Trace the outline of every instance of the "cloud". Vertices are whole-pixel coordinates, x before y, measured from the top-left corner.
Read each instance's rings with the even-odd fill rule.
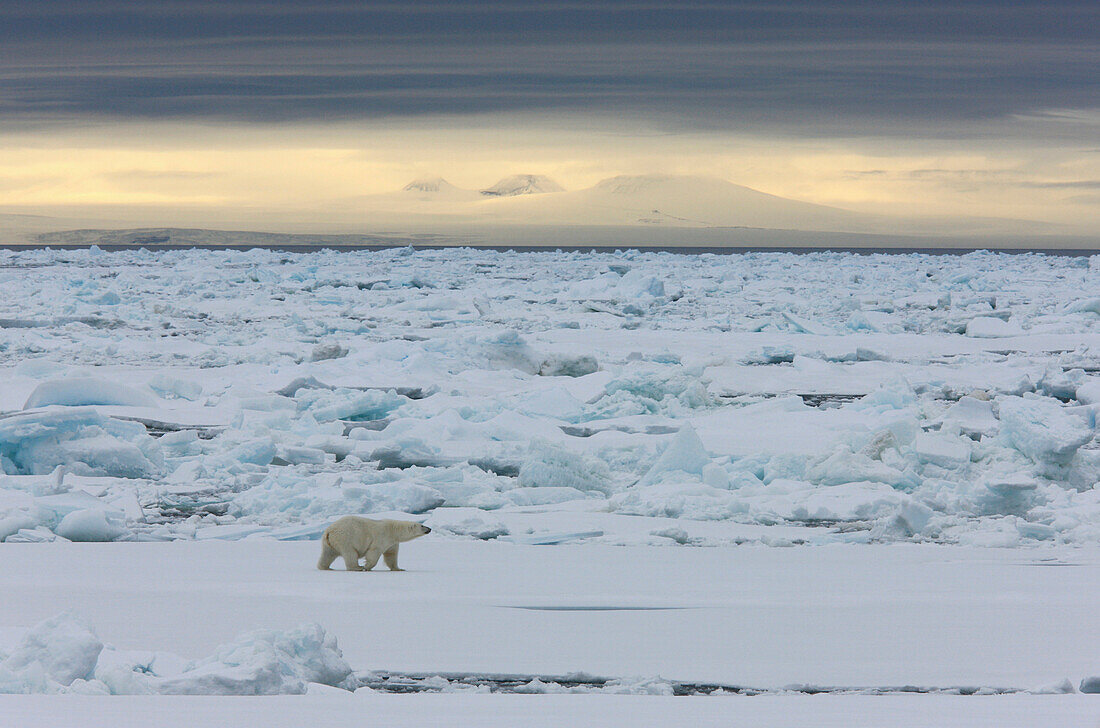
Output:
[[[1090,190],[1095,189],[1100,190],[1100,180],[1077,180],[1075,181],[1045,182],[1027,182],[1021,183],[1021,186],[1038,189],[1071,189]]]
[[[149,1],[145,2],[0,3],[0,123],[25,127],[66,124],[82,118],[239,121],[253,124],[503,113],[579,116],[620,115],[674,130],[764,130],[795,135],[916,134],[933,138],[983,135],[990,120],[1027,125],[1054,118],[1049,110],[1096,106],[1095,78],[1100,76],[1100,4],[1080,2],[915,3],[701,2],[674,5],[651,2],[421,2],[399,3]]]

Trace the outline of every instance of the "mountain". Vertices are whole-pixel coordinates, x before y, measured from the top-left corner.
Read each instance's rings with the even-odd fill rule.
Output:
[[[657,225],[675,227],[750,227],[786,229],[864,231],[883,226],[874,217],[836,208],[779,197],[715,178],[694,176],[650,175],[632,175],[606,179],[587,189],[534,197],[493,200],[493,207],[486,206],[486,212],[498,219],[512,223],[609,225]]]
[[[442,177],[427,177],[415,179],[403,187],[403,192],[420,193],[449,193],[460,190]]]
[[[488,197],[511,197],[515,196],[562,192],[563,188],[550,178],[540,175],[521,174],[503,178],[491,187],[481,190],[481,194]]]

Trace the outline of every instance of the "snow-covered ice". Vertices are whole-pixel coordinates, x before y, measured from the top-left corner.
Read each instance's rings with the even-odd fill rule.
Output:
[[[1095,611],[1100,555],[1096,547],[1003,549],[916,544],[775,548],[753,544],[722,548],[636,546],[585,544],[530,546],[433,534],[403,546],[403,572],[318,572],[314,567],[318,543],[264,540],[93,544],[7,544],[0,570],[0,591],[13,596],[0,606],[0,664],[22,679],[47,674],[42,689],[73,692],[187,692],[197,694],[301,692],[339,701],[354,694],[320,693],[313,683],[348,686],[346,673],[505,674],[551,677],[582,673],[617,679],[621,684],[662,691],[673,682],[697,681],[765,691],[760,696],[657,697],[658,701],[679,700],[685,712],[719,710],[726,718],[765,709],[759,724],[778,724],[793,706],[772,701],[793,688],[875,693],[849,706],[856,717],[879,706],[896,706],[899,688],[963,692],[946,706],[930,695],[910,710],[945,711],[947,725],[980,725],[1000,701],[1030,719],[1004,725],[1038,725],[1036,714],[1066,716],[1061,725],[1090,725],[1100,708],[1057,686],[1091,686],[1098,671]],[[373,716],[419,708],[361,689]],[[907,724],[888,709],[856,724]],[[29,703],[0,696],[0,712],[7,717]],[[688,524],[690,537],[705,539],[708,531]],[[451,704],[420,696],[441,711]],[[584,724],[623,725],[607,717]],[[538,713],[548,705],[537,701],[525,708]],[[714,700],[723,708],[697,708]],[[522,531],[522,518],[508,525]]]
[[[423,519],[446,550],[489,547],[502,560],[577,552],[576,570],[593,561],[628,570],[683,552],[694,578],[660,593],[696,593],[718,574],[739,585],[744,574],[704,553],[796,554],[798,574],[826,553],[865,553],[890,561],[899,549],[959,549],[971,578],[990,560],[1088,565],[1100,534],[1100,451],[1095,438],[1100,387],[1100,313],[1088,291],[1100,284],[1097,258],[977,253],[961,256],[750,253],[726,256],[636,252],[497,252],[461,249],[358,251],[105,251],[0,250],[0,539],[13,553],[60,554],[78,570],[98,547],[74,541],[126,541],[119,549],[204,548],[218,560],[265,547],[299,560],[311,541],[336,517],[351,514]],[[1044,664],[1032,643],[1015,646],[1051,669],[1010,670],[1014,654],[991,646],[1030,630],[1023,622],[980,626],[1017,597],[989,587],[987,613],[967,611],[980,664],[919,650],[939,628],[918,618],[894,625],[879,654],[863,651],[819,672],[697,670],[661,645],[651,661],[602,662],[596,651],[572,662],[552,643],[530,646],[544,663],[483,647],[491,634],[435,635],[433,640],[485,656],[481,664],[463,664],[437,652],[387,666],[422,670],[597,671],[612,677],[737,680],[770,688],[794,682],[836,685],[972,685],[1029,689],[1092,685],[1100,665],[1075,651],[1088,640],[1059,637]],[[130,590],[166,595],[164,579],[150,575],[87,587],[100,597],[71,599],[47,588],[27,612],[9,604],[0,615],[1,652],[10,662],[19,636],[72,608],[76,616],[58,627],[78,648],[87,630],[114,661],[124,650],[152,650],[203,666],[207,686],[274,669],[281,677],[256,692],[298,692],[313,681],[297,668],[271,667],[278,640],[233,642],[252,627],[287,631],[315,621],[338,639],[354,671],[379,666],[354,644],[362,624],[305,615],[237,624],[190,643],[153,630],[138,640],[140,619],[116,630],[110,612],[87,604],[116,604]],[[616,611],[615,631],[677,630],[682,610],[707,623],[706,634],[742,634],[743,612],[709,620],[705,598],[666,614]],[[799,664],[820,666],[843,645],[839,638],[821,644],[828,617],[814,613],[747,627],[776,643],[778,632],[821,648],[817,656],[787,645]],[[253,608],[246,575],[222,573],[207,556],[197,556],[213,580],[190,587],[218,597],[178,621],[212,624],[216,611]],[[4,683],[53,689],[59,673],[15,660]],[[325,583],[296,581],[268,600],[320,589],[314,601],[353,598],[337,575]],[[939,617],[937,578],[916,570],[907,596]],[[1070,581],[1034,582],[1066,610],[1087,602]],[[849,564],[826,559],[821,579],[842,592]],[[865,623],[888,587],[880,586],[846,620]],[[1054,619],[1035,608],[1033,623],[1088,624],[1088,614]],[[602,592],[561,583],[562,594],[587,595],[590,608]],[[118,691],[93,671],[78,687]],[[469,613],[498,627],[524,617]],[[506,581],[524,580],[529,564],[516,562]],[[661,606],[658,593],[645,593],[634,606]],[[423,598],[457,607],[427,585]],[[146,665],[150,681],[177,679]],[[89,573],[126,569],[109,559]],[[225,663],[230,651],[254,662]],[[1029,568],[1026,575],[1077,570]],[[629,564],[612,556],[637,549]]]

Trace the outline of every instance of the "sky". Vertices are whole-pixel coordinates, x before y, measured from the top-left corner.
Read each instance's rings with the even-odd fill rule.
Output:
[[[0,211],[104,216],[150,224],[175,221],[185,209],[195,223],[253,223],[290,210],[304,223],[349,215],[358,197],[397,189],[415,177],[441,175],[460,187],[481,188],[513,173],[546,174],[570,190],[616,175],[660,173],[714,176],[781,196],[879,214],[933,217],[986,216],[1046,221],[1062,231],[1090,232],[1100,224],[1100,3],[1062,1],[928,2],[615,2],[331,2],[307,0],[196,2],[191,0],[0,2]]]

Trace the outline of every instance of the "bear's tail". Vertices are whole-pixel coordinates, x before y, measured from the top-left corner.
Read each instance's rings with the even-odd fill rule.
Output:
[[[318,570],[328,570],[330,566],[339,553],[330,545],[329,539],[329,535],[326,530],[321,539],[322,547],[322,553],[317,564]]]

